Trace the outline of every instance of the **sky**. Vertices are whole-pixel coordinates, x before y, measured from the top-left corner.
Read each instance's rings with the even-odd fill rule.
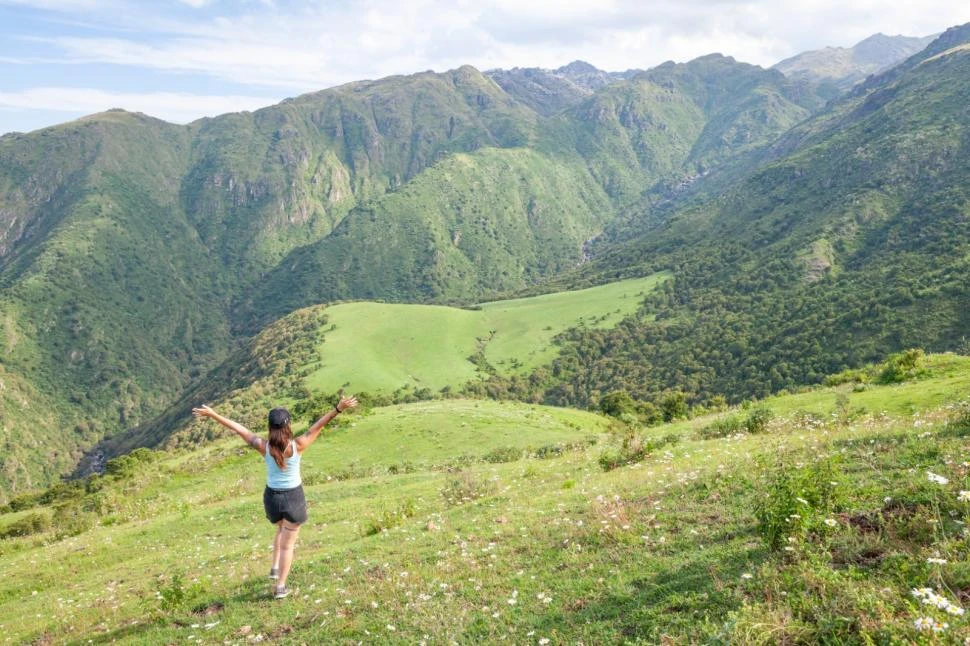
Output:
[[[291,97],[352,81],[432,70],[443,71],[469,64],[481,69],[524,67],[556,68],[579,59],[609,71],[649,68],[668,60],[683,62],[715,52],[766,67],[801,52],[830,46],[849,47],[873,34],[927,36],[970,21],[970,3],[965,0],[915,0],[911,3],[869,0],[412,0],[0,0],[0,133],[30,131],[108,109],[123,108],[178,123],[235,111],[258,109]]]

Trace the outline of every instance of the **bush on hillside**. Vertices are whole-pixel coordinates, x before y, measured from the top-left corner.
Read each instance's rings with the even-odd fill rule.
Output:
[[[401,525],[404,521],[414,516],[416,511],[415,503],[411,500],[408,500],[393,510],[386,509],[375,515],[370,516],[366,519],[361,531],[363,536],[370,536],[375,535]]]
[[[600,411],[607,415],[618,418],[625,414],[635,414],[637,406],[634,400],[626,390],[618,390],[609,393],[600,400],[599,407]]]
[[[523,450],[515,447],[508,446],[506,447],[498,447],[485,454],[482,458],[485,462],[492,463],[505,463],[517,461],[523,456]]]
[[[38,513],[31,513],[15,521],[0,531],[0,539],[28,536],[46,531],[50,526],[50,520],[48,516]]]
[[[950,414],[945,427],[945,433],[950,436],[957,437],[965,437],[970,436],[970,402],[964,402],[955,406],[955,410]]]
[[[604,451],[597,460],[604,471],[610,471],[623,466],[640,462],[647,456],[647,451],[646,447],[638,437],[632,436],[628,441],[624,441],[623,446]]]
[[[689,415],[689,409],[686,392],[676,391],[668,394],[662,399],[660,405],[663,421],[668,422],[678,419],[687,418]]]
[[[767,406],[758,406],[749,410],[747,416],[743,417],[735,413],[719,418],[697,431],[696,435],[698,439],[713,439],[723,437],[742,432],[753,434],[765,432],[774,416],[773,412]]]
[[[96,513],[85,510],[83,506],[75,503],[66,503],[55,507],[52,526],[58,540],[69,537],[76,536],[87,531],[93,527],[98,519]]]
[[[745,430],[749,433],[753,434],[765,432],[768,428],[770,422],[774,416],[773,412],[767,406],[758,406],[751,410],[744,422]]]
[[[823,380],[823,385],[830,387],[846,384],[862,384],[869,383],[873,377],[871,368],[863,368],[861,369],[848,369],[832,375],[826,376]]]
[[[925,357],[924,350],[917,348],[913,348],[890,356],[884,364],[877,381],[882,384],[898,383],[921,376],[926,372],[923,366]]]
[[[597,460],[604,471],[608,471],[624,466],[641,462],[653,452],[665,446],[679,442],[681,438],[679,434],[670,433],[658,438],[645,439],[639,435],[631,433],[624,437],[622,444],[618,447],[605,450]]]
[[[773,550],[778,550],[791,539],[799,536],[817,515],[830,513],[835,499],[835,471],[832,459],[805,465],[793,465],[783,461],[769,471],[767,487],[755,508],[755,515],[758,521],[758,531],[767,546]]]
[[[127,454],[110,460],[105,464],[105,474],[112,476],[118,479],[125,479],[134,476],[141,466],[153,462],[162,452],[152,450],[145,448],[139,448]]]

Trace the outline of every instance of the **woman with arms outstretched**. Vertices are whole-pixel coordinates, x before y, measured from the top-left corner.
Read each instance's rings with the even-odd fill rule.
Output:
[[[290,414],[285,408],[274,408],[269,413],[268,419],[269,425],[268,440],[263,439],[239,423],[220,415],[207,405],[192,409],[193,415],[200,418],[210,418],[236,433],[250,446],[264,456],[267,470],[267,483],[263,496],[264,507],[267,519],[278,527],[273,543],[273,559],[269,577],[276,581],[273,591],[274,598],[281,599],[290,594],[286,581],[291,567],[296,540],[300,527],[308,519],[300,469],[301,455],[318,437],[322,429],[340,413],[357,405],[356,397],[342,397],[335,407],[316,421],[306,433],[293,439]]]

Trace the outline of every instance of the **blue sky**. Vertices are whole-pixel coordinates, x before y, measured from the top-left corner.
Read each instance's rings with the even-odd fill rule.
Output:
[[[355,80],[473,65],[480,69],[522,67],[558,67],[579,58],[609,71],[651,67],[666,60],[685,61],[714,51],[766,67],[799,52],[829,46],[848,47],[875,33],[924,36],[970,21],[970,4],[966,0],[899,3],[870,0],[687,0],[657,2],[648,0],[380,0],[299,2],[283,0],[0,0],[0,132],[29,131],[114,107],[143,112],[178,124],[231,111],[258,109],[289,97]]]

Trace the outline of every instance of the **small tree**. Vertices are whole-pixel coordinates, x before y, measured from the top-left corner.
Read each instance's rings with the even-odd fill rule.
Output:
[[[626,390],[617,390],[609,393],[600,400],[599,407],[602,412],[607,415],[618,418],[625,414],[636,414],[636,403]]]
[[[665,422],[669,422],[676,419],[687,418],[689,412],[686,394],[680,391],[675,391],[666,395],[661,401],[660,408]]]
[[[924,350],[917,348],[913,348],[891,355],[886,362],[883,369],[878,378],[879,383],[885,384],[901,382],[919,375],[922,362],[925,355]]]

